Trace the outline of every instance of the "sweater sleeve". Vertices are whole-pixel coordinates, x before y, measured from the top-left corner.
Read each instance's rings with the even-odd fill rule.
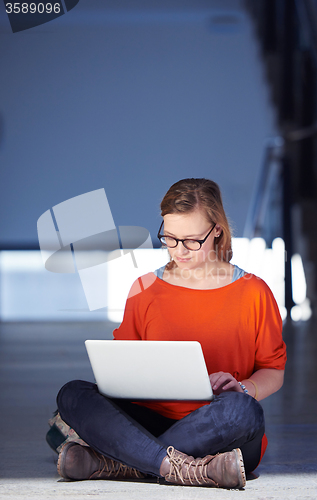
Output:
[[[152,272],[135,280],[131,288],[126,302],[122,324],[112,332],[115,340],[142,340],[144,331],[145,314],[149,298],[148,297],[147,290],[155,281],[156,277]]]
[[[255,361],[255,370],[266,368],[271,368],[281,370],[285,369],[286,359],[286,346],[283,340],[282,333],[282,321],[277,303],[271,291],[264,281],[260,280],[260,285],[255,306],[257,310],[257,325]]]

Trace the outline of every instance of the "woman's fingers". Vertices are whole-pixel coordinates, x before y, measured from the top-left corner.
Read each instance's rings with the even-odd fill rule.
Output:
[[[238,383],[234,377],[229,373],[219,372],[212,374],[209,376],[211,385],[213,390],[216,394],[220,394],[220,393],[225,391],[232,390],[239,391],[240,387]]]
[[[222,372],[218,372],[210,375],[209,376],[210,381],[211,385],[214,390],[218,388],[220,384],[220,381],[221,377],[225,374]]]
[[[233,378],[231,374],[222,372],[218,372],[211,375],[210,376],[210,381],[213,389],[216,389],[223,385],[224,385],[232,380]]]

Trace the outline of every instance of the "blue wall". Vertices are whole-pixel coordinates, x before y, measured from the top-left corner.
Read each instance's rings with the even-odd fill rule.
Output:
[[[1,92],[0,115],[1,132],[0,143],[0,247],[37,247],[36,222],[42,213],[58,203],[86,192],[104,187],[116,225],[140,225],[150,230],[154,241],[160,221],[159,208],[160,200],[170,185],[181,178],[195,176],[212,178],[221,185],[228,214],[233,223],[235,236],[241,236],[248,206],[261,161],[264,138],[274,130],[274,122],[249,20],[237,0],[217,2],[195,0],[184,2],[129,2],[130,9],[114,10],[116,2],[109,3],[98,0],[80,0],[79,4],[69,13],[47,24],[18,33],[12,34],[2,2],[0,6],[0,86]]]

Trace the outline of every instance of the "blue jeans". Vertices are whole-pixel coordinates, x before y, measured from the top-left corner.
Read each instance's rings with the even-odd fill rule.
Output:
[[[240,447],[243,455],[246,472],[250,472],[256,468],[260,460],[262,438],[264,433],[264,417],[261,405],[254,399],[246,394],[235,392],[227,392],[215,397],[214,401],[207,405],[201,407],[180,420],[174,420],[163,416],[149,409],[126,400],[111,399],[99,394],[96,384],[78,380],[64,384],[57,397],[57,404],[62,419],[92,448],[103,455],[149,474],[160,476],[159,471],[161,463],[166,454],[167,447],[172,446],[180,451],[197,458],[233,450]]]

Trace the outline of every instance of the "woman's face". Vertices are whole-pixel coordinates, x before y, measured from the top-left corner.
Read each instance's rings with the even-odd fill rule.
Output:
[[[164,221],[164,235],[166,235],[181,239],[191,239],[200,240],[204,239],[213,226],[207,219],[203,211],[197,210],[186,214],[168,214],[163,217]],[[222,229],[217,223],[211,233],[198,251],[192,251],[185,248],[182,242],[178,242],[178,245],[174,248],[168,248],[171,257],[180,269],[194,269],[209,263],[212,265],[216,260],[216,255],[214,247],[214,238],[220,235]]]

